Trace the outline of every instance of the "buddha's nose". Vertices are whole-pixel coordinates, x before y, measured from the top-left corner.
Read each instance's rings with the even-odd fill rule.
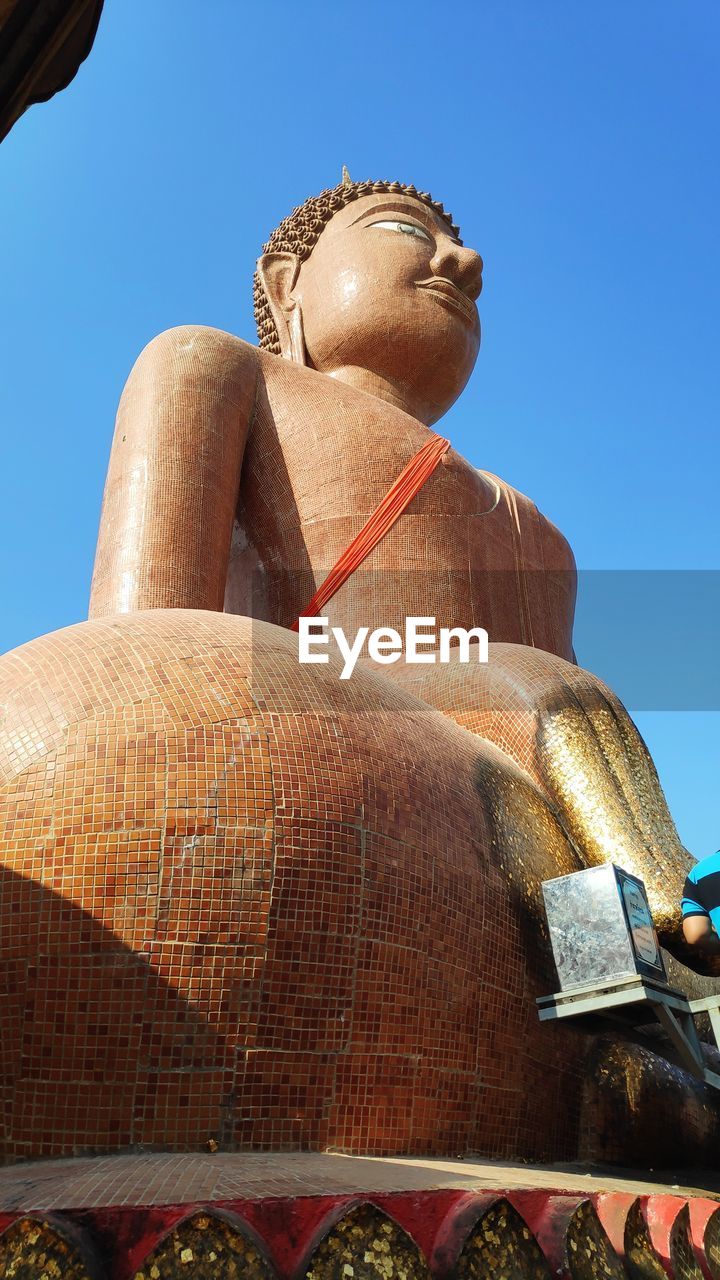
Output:
[[[482,280],[483,260],[477,252],[465,246],[460,245],[449,237],[439,236],[436,242],[436,251],[430,264],[433,274],[449,279],[469,297],[473,300],[478,298],[482,289]]]

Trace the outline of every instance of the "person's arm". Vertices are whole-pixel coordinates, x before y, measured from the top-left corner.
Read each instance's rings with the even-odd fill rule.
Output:
[[[689,945],[697,947],[706,954],[713,955],[720,955],[720,938],[713,928],[709,916],[705,914],[696,913],[683,917],[683,934]]]
[[[105,489],[91,593],[89,617],[156,608],[222,610],[243,453],[255,402],[258,367],[258,351],[232,335],[208,328],[189,326],[165,331],[145,348],[133,370],[121,398]]]
[[[701,966],[705,972],[715,975],[720,971],[720,939],[713,927],[709,911],[704,899],[703,889],[697,882],[696,869],[692,868],[686,878],[683,888],[681,904],[683,939],[690,949],[688,956],[677,956],[691,967],[699,971]]]

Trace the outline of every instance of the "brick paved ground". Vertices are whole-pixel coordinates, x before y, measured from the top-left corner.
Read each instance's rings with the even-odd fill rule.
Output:
[[[702,1194],[720,1200],[720,1179],[705,1173],[656,1173],[657,1183],[641,1173],[541,1167],[469,1160],[381,1159],[325,1154],[145,1154],[21,1163],[0,1170],[0,1212],[66,1210],[127,1205],[159,1205],[234,1199],[339,1194],[350,1192],[394,1192],[448,1188],[464,1190],[540,1188],[588,1194],[604,1191],[623,1191],[636,1195],[669,1192],[676,1195]]]

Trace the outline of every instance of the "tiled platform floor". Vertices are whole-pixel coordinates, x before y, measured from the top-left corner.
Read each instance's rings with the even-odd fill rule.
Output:
[[[421,1158],[383,1159],[324,1154],[145,1153],[22,1163],[0,1169],[0,1212],[68,1210],[129,1205],[163,1205],[238,1199],[432,1190],[442,1188],[458,1190],[514,1190],[534,1188],[585,1195],[617,1190],[634,1195],[666,1193],[677,1196],[702,1195],[720,1201],[720,1177],[707,1173],[676,1173],[648,1174],[517,1165],[477,1160],[436,1160]]]

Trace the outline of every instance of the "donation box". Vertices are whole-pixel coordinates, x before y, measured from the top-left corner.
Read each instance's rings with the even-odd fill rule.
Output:
[[[606,864],[544,882],[542,886],[551,944],[561,991],[639,975],[665,983],[667,979],[659,945],[643,881],[612,864]]]

